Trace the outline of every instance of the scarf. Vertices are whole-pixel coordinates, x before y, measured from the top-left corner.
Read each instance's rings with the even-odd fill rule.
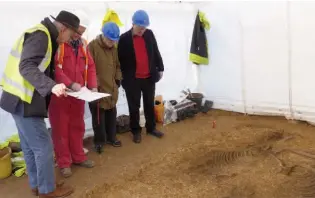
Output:
[[[77,57],[78,54],[78,51],[81,44],[81,39],[77,39],[79,40],[72,40],[70,43]]]

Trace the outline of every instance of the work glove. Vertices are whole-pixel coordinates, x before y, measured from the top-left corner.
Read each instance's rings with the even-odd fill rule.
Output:
[[[115,80],[116,84],[118,87],[119,88],[121,84],[120,80]]]
[[[78,83],[75,82],[70,85],[70,89],[71,89],[76,92],[79,91],[80,91],[81,87],[82,86]]]

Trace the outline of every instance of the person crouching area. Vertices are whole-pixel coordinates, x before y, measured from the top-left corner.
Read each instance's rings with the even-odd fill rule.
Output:
[[[52,96],[49,108],[49,119],[51,124],[52,136],[57,164],[63,177],[69,177],[72,175],[71,166],[73,164],[83,167],[88,168],[94,167],[94,162],[87,159],[83,149],[83,139],[85,131],[84,114],[84,109],[85,101],[77,99],[73,97],[60,97]],[[91,57],[87,48],[87,43],[81,36],[85,31],[89,24],[88,16],[82,11],[75,11],[76,15],[80,17],[81,21],[78,31],[78,33],[75,33],[70,42],[60,44],[55,57],[55,80],[59,83],[64,83],[67,87],[73,91],[80,91],[81,87],[85,86],[93,91],[97,91],[97,85],[95,67],[93,59]]]
[[[105,144],[109,144],[115,147],[120,147],[121,143],[116,136],[116,118],[117,114],[116,105],[118,98],[118,89],[120,86],[120,82],[122,78],[116,45],[119,38],[120,32],[119,28],[114,22],[109,22],[104,24],[102,28],[102,35],[98,35],[94,40],[89,43],[88,47],[90,51],[95,63],[98,83],[98,90],[99,92],[111,94],[111,96],[103,98],[97,101],[89,103],[89,107],[91,112],[92,118],[92,122],[94,134],[94,142],[95,148],[98,153],[101,153]]]

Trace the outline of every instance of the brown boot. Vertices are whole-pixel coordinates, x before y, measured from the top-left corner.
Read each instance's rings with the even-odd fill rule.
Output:
[[[67,178],[73,175],[72,174],[71,168],[61,168],[60,171],[61,175],[65,178]]]
[[[75,165],[87,168],[93,168],[95,165],[94,161],[90,160],[86,160],[80,163],[74,163]]]
[[[66,197],[70,195],[74,192],[74,189],[71,187],[64,186],[60,187],[57,187],[53,192],[46,194],[39,194],[39,198],[62,198]]]
[[[35,188],[31,190],[33,195],[36,196],[38,196],[39,195],[38,188]],[[64,185],[64,181],[62,180],[56,182],[56,187],[62,187]]]

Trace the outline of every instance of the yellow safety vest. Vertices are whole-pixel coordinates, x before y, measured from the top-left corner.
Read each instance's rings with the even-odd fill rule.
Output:
[[[39,30],[45,32],[48,37],[48,46],[45,57],[42,61],[38,66],[38,69],[42,72],[44,72],[50,64],[52,56],[52,46],[50,34],[47,28],[41,24],[36,25],[36,26],[25,31],[15,43],[10,53],[6,66],[3,76],[0,82],[0,86],[2,86],[2,89],[7,92],[18,97],[22,100],[30,104],[32,101],[34,90],[34,86],[30,84],[27,80],[22,77],[19,71],[19,66],[23,48],[24,38],[26,33],[32,33]]]

